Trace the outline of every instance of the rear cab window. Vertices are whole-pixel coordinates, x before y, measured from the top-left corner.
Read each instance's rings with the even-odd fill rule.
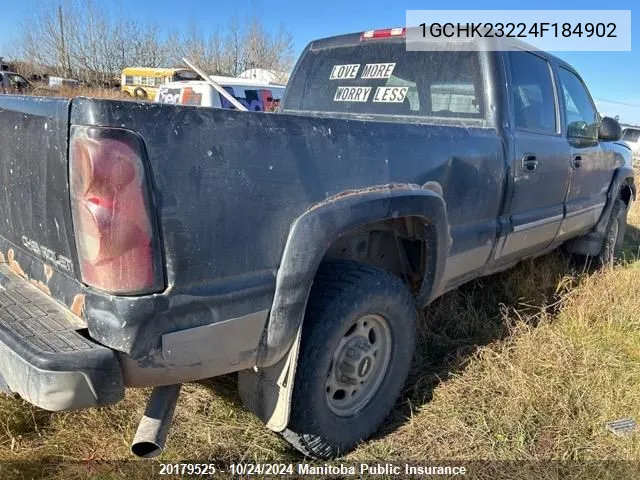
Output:
[[[485,119],[485,102],[482,73],[478,51],[407,51],[405,42],[389,41],[375,42],[307,50],[288,85],[283,107],[284,111],[319,112],[323,113],[467,119]]]

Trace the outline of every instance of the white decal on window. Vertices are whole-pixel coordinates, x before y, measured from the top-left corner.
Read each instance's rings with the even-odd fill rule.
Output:
[[[339,86],[336,91],[334,98],[334,101],[351,102],[367,102],[371,91],[371,87],[356,86],[352,87]]]
[[[376,63],[374,64],[366,64],[362,72],[361,79],[386,79],[390,78],[397,63]]]
[[[348,65],[334,65],[331,72],[330,77],[331,80],[340,79],[355,79],[359,70],[361,64],[350,64]]]
[[[373,102],[382,103],[403,103],[406,97],[408,91],[408,87],[377,87],[373,100]]]

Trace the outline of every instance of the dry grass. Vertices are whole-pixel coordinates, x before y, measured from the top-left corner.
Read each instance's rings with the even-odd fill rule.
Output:
[[[30,95],[41,96],[64,97],[72,98],[75,97],[88,97],[109,99],[130,100],[134,99],[118,89],[113,89],[93,87],[85,87],[71,88],[65,87],[57,89],[50,88],[44,85],[38,85]]]
[[[594,471],[578,473],[579,468],[591,468],[590,460],[640,460],[640,432],[618,438],[606,430],[604,422],[629,417],[640,420],[640,269],[636,257],[640,243],[640,205],[634,205],[626,241],[627,260],[623,265],[590,275],[559,253],[523,263],[510,271],[471,283],[437,301],[422,315],[419,350],[405,393],[378,436],[349,455],[345,460],[370,461],[443,459],[450,460],[571,460],[574,477],[595,478]],[[124,401],[113,407],[87,411],[55,414],[41,411],[16,398],[0,398],[0,460],[99,460],[130,459],[129,448],[148,391],[130,390]],[[301,457],[239,405],[232,378],[225,378],[184,386],[164,460],[180,459],[266,461],[301,461]],[[87,477],[87,465],[66,465],[62,478]],[[537,478],[558,478],[548,464],[538,464]],[[112,464],[99,470],[107,478],[120,475]],[[512,478],[527,478],[521,462]],[[507,464],[500,463],[492,474],[504,472]],[[611,473],[617,464],[610,464],[606,470]]]

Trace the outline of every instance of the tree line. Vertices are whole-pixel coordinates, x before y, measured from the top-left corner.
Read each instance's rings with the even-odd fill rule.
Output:
[[[293,36],[282,26],[276,28],[266,25],[257,17],[229,19],[225,26],[206,33],[196,21],[192,20],[185,31],[173,30],[165,33],[156,25],[138,20],[130,16],[110,14],[101,2],[94,0],[64,0],[59,4],[44,3],[22,20],[16,50],[22,66],[33,71],[23,73],[40,75],[44,73],[77,79],[89,84],[110,84],[125,67],[164,67],[183,66],[182,57],[187,57],[210,74],[236,76],[249,68],[262,68],[277,72],[289,72],[293,63]]]

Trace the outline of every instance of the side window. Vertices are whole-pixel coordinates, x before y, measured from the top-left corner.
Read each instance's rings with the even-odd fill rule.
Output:
[[[598,136],[598,127],[599,119],[598,114],[582,81],[572,72],[563,68],[559,68],[559,74],[567,119],[567,136],[573,138],[597,140]]]
[[[524,51],[509,51],[511,70],[511,93],[515,119],[515,128],[548,134],[557,134],[555,97],[550,69],[547,61],[541,57],[532,53]]]
[[[408,102],[410,111],[415,112],[420,112],[420,102],[419,95],[416,83],[412,81],[408,81],[393,75],[392,74],[387,81],[385,86],[392,87],[407,87],[406,99]],[[432,110],[436,110],[434,107]]]
[[[475,87],[473,83],[455,83],[445,84],[439,83],[430,85],[432,111],[436,112],[445,110],[452,113],[473,114],[479,114],[480,110],[476,100]],[[415,110],[419,110],[420,106],[417,91],[414,96]],[[410,95],[412,91],[411,87],[407,96],[413,111],[412,97]]]

